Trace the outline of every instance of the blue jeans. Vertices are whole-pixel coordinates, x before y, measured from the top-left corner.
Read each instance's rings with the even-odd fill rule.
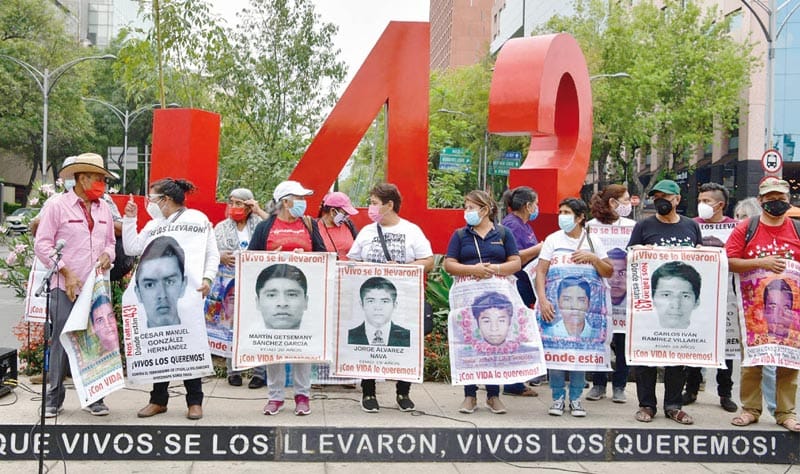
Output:
[[[625,357],[625,333],[614,333],[612,339],[611,348],[614,352],[616,358],[615,369],[612,378],[612,386],[615,388],[623,388],[626,386],[629,373],[629,369]],[[599,386],[605,389],[608,381],[608,372],[593,372],[593,382],[594,386]]]
[[[499,396],[500,389],[500,385],[486,385],[487,399],[493,397]],[[465,397],[471,396],[476,398],[478,387],[477,385],[464,385],[464,393]]]
[[[565,383],[566,374],[569,373],[569,401],[580,400],[585,384],[585,372],[581,371],[549,370],[549,382],[552,392],[553,400],[557,400],[565,397],[566,392],[565,387]]]

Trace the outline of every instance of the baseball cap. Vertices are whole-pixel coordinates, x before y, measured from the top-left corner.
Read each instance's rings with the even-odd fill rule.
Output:
[[[353,207],[350,198],[344,193],[336,191],[338,192],[332,192],[326,195],[323,199],[323,205],[334,208],[340,208],[350,215],[354,215],[358,214],[358,210]]]
[[[246,188],[236,188],[231,191],[228,198],[236,198],[245,201],[249,200],[254,198],[252,191]]]
[[[767,177],[760,183],[759,188],[759,196],[762,196],[771,192],[777,192],[786,194],[790,194],[790,188],[788,182],[784,180],[774,177]]]
[[[652,196],[655,192],[660,192],[671,195],[679,195],[681,194],[679,185],[674,181],[665,179],[660,181],[650,190],[649,195]]]
[[[273,197],[276,202],[290,195],[299,196],[305,196],[313,194],[313,190],[305,189],[299,182],[290,180],[281,182],[275,189],[273,193]]]

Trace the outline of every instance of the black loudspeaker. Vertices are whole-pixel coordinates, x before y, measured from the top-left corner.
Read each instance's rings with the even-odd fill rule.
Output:
[[[0,396],[8,394],[17,384],[18,373],[17,364],[17,350],[8,348],[0,348]]]

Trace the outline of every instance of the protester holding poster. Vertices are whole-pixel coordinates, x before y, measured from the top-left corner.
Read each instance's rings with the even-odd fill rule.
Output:
[[[493,224],[497,211],[497,206],[486,191],[474,190],[466,194],[464,212],[466,226],[457,230],[450,239],[444,265],[445,270],[453,276],[483,279],[512,274],[521,269],[520,259],[515,240],[505,226]],[[488,293],[477,298],[473,304],[473,314],[485,342],[491,345],[498,346],[505,342],[514,312],[509,300],[502,300],[499,293],[494,303],[489,297],[497,293]],[[506,409],[499,397],[499,385],[486,384],[487,407],[494,414],[506,413]],[[464,387],[464,400],[458,410],[463,413],[473,413],[477,405],[477,385],[469,384]],[[451,305],[451,312],[458,310]],[[451,288],[451,292],[459,290]]]
[[[800,274],[800,236],[793,221],[785,215],[790,207],[790,186],[785,180],[767,176],[759,185],[759,201],[764,212],[759,218],[753,217],[740,223],[733,231],[725,247],[731,271],[740,273],[743,309],[742,339],[745,343],[741,374],[740,396],[743,411],[731,421],[735,426],[744,426],[757,422],[762,412],[762,394],[761,390],[762,364],[776,364],[776,403],[775,420],[789,431],[800,431],[795,411],[795,403],[800,352],[786,341],[783,321],[787,316],[795,328],[800,320],[799,292],[796,285]]]
[[[397,187],[390,183],[379,183],[370,192],[368,215],[373,223],[364,227],[357,236],[347,256],[349,260],[377,263],[400,263],[422,265],[426,273],[433,268],[433,253],[430,243],[418,226],[399,216],[402,198]],[[376,397],[375,379],[361,379],[362,397],[361,407],[366,413],[377,413],[380,407]],[[398,380],[396,384],[396,400],[401,411],[412,411],[415,406],[409,396],[411,384],[406,381]]]
[[[660,180],[650,191],[657,214],[638,222],[634,228],[628,246],[639,245],[652,245],[660,247],[691,246],[698,246],[702,244],[702,237],[698,224],[690,219],[678,214],[676,209],[681,200],[680,187],[672,180]],[[681,424],[693,424],[693,418],[682,410],[682,391],[685,381],[684,366],[667,366],[664,370],[664,381],[665,387],[664,404],[665,416]],[[638,366],[636,370],[637,394],[640,408],[635,416],[638,421],[650,423],[657,412],[657,401],[655,392],[658,369],[654,366]],[[629,266],[628,279],[631,280],[632,275]],[[627,333],[628,345],[630,345],[630,332]]]
[[[736,220],[724,214],[728,206],[729,192],[727,188],[717,183],[709,182],[699,186],[698,204],[697,208],[698,216],[694,219],[700,226],[704,246],[723,247],[728,237],[735,226]],[[720,399],[720,407],[729,412],[736,412],[738,407],[731,397],[733,384],[732,376],[733,364],[733,358],[726,357],[726,369],[717,369],[716,379],[718,395]],[[737,331],[731,329],[738,329],[738,318],[736,296],[732,286],[732,277],[728,277],[727,281],[729,289],[727,311],[728,317],[726,323],[726,340],[734,339],[738,341]],[[701,367],[687,367],[685,391],[682,396],[684,406],[696,401],[703,375]]]
[[[521,186],[507,191],[503,195],[503,201],[508,212],[501,223],[511,231],[518,248],[522,267],[529,264],[533,265],[541,250],[541,245],[530,224],[537,219],[539,213],[537,192],[526,186]],[[531,279],[523,269],[515,273],[517,289],[526,307],[533,308],[535,297]],[[503,394],[531,397],[539,395],[534,389],[521,382],[504,386]]]
[[[275,210],[266,220],[257,225],[247,250],[261,250],[307,252],[324,252],[325,248],[316,221],[304,215],[307,207],[305,197],[314,193],[295,181],[282,181],[273,192],[273,203]],[[272,271],[259,278],[262,284],[256,283],[256,290],[258,301],[263,303],[264,322],[267,328],[274,327],[281,329],[288,329],[295,325],[299,326],[302,315],[299,311],[283,314],[280,310],[273,315],[268,307],[273,295],[289,296],[290,305],[297,311],[301,305],[304,298],[307,303],[307,284],[303,287],[304,276],[300,270],[275,266]],[[268,402],[262,411],[267,415],[276,415],[283,409],[286,378],[286,363],[280,362],[267,365]],[[299,416],[307,415],[311,412],[309,402],[311,365],[306,363],[294,363],[291,368],[293,380],[295,407],[295,414]]]
[[[601,277],[609,278],[614,270],[602,244],[591,236],[585,228],[589,208],[583,200],[568,197],[559,203],[559,230],[545,239],[536,270],[537,312],[548,369],[553,402],[549,410],[550,415],[561,416],[565,409],[567,392],[565,386],[566,375],[569,374],[569,408],[572,416],[579,417],[587,416],[580,400],[585,382],[584,366],[594,370],[608,370],[610,366],[610,355],[607,343],[609,335],[609,315],[606,289]]]
[[[220,266],[205,305],[206,322],[212,354],[226,357],[228,383],[233,386],[242,386],[241,372],[233,370],[230,357],[232,340],[232,320],[226,317],[224,306],[226,294],[232,301],[234,291],[233,278],[236,253],[247,248],[257,224],[268,216],[255,199],[252,191],[246,188],[235,188],[229,194],[225,219],[215,226],[214,231],[220,256]],[[248,388],[256,389],[264,386],[266,378],[266,367],[255,367]]]
[[[138,417],[150,417],[167,411],[169,380],[182,380],[186,390],[187,418],[194,420],[202,418],[203,391],[200,377],[213,372],[203,312],[204,299],[209,293],[219,266],[219,253],[211,224],[204,213],[185,207],[185,196],[196,189],[192,183],[182,179],[165,178],[150,184],[147,211],[152,218],[137,234],[137,219],[138,207],[132,199],[127,202],[123,222],[123,244],[127,255],[141,255],[139,265],[128,288],[123,295],[123,326],[125,334],[127,371],[129,379],[139,382],[153,381],[149,403],[137,413]]]
[[[630,194],[624,185],[612,184],[593,195],[590,201],[590,207],[593,218],[586,225],[591,236],[598,238],[605,248],[613,268],[612,276],[608,280],[611,295],[613,336],[610,347],[614,352],[615,364],[612,376],[612,401],[616,403],[625,403],[627,399],[625,392],[629,371],[625,355],[625,333],[627,290],[627,280],[626,247],[635,221],[628,218],[632,211]],[[585,398],[593,402],[606,397],[606,388],[609,376],[605,371],[595,371],[592,375],[593,387]]]
[[[60,252],[62,256],[53,283],[49,306],[53,337],[51,341],[45,410],[45,417],[55,417],[62,411],[65,394],[63,379],[67,371],[67,356],[61,343],[60,336],[84,283],[98,266],[102,272],[109,270],[115,257],[115,242],[112,213],[107,203],[100,198],[105,191],[105,178],[117,176],[105,169],[102,157],[91,152],[77,156],[73,163],[63,167],[59,174],[63,178],[74,175],[76,183],[73,189],[58,196],[40,213],[40,223],[36,236],[34,247],[36,258],[50,267],[53,257]],[[86,407],[92,415],[108,415],[108,408],[101,399]]]

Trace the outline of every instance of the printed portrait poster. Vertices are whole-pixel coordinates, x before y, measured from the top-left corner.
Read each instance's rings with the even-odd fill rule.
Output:
[[[738,294],[735,289],[739,287],[734,280],[737,277],[734,274],[729,277],[728,283],[727,304],[726,337],[725,354],[726,359],[739,359],[741,354],[739,316],[738,309],[741,302]],[[703,241],[703,245],[710,246],[723,247],[738,222],[729,222],[725,223],[699,223],[700,228]]]
[[[545,283],[545,298],[554,305],[555,317],[552,321],[545,321],[541,315],[539,303],[535,307],[535,313],[540,330],[546,365],[549,369],[589,371],[611,371],[610,347],[611,331],[610,297],[608,288],[593,266],[588,264],[573,264],[570,255],[556,255],[551,260]]]
[[[450,307],[448,326],[448,336],[452,385],[482,384],[497,384],[523,382],[546,373],[541,340],[533,310],[525,307],[516,289],[514,277],[495,277],[479,280],[469,277],[456,277],[449,293]]]
[[[607,284],[610,288],[612,323],[613,333],[625,333],[627,304],[627,245],[634,226],[593,224],[587,228],[592,236],[598,238],[608,252],[608,256],[613,266],[613,275],[607,279]]]
[[[234,309],[235,303],[235,291],[234,268],[226,265],[220,265],[219,269],[208,296],[205,300],[204,310],[206,327],[211,354],[224,357],[231,357],[232,349]]]
[[[25,308],[24,321],[28,322],[45,323],[46,298],[43,293],[41,296],[35,296],[35,292],[40,288],[48,271],[47,266],[40,262],[39,258],[33,257],[33,263],[28,278],[25,298],[24,303]]]
[[[337,281],[338,307],[336,313],[335,350],[333,362],[335,376],[340,377],[401,380],[416,383],[423,382],[423,366],[424,268],[419,265],[408,265],[338,262],[337,267],[338,277]]]
[[[60,340],[68,357],[73,381],[81,406],[86,407],[125,386],[119,343],[117,321],[112,305],[110,286],[107,273],[98,275],[93,270],[86,280],[61,333]]]
[[[236,274],[235,315],[233,325],[233,366],[236,371],[266,364],[294,362],[317,362],[329,360],[329,332],[335,306],[333,287],[335,276],[335,253],[296,252],[241,251],[237,256]]]
[[[740,274],[740,282],[742,301],[740,323],[745,330],[742,339],[744,349],[742,366],[774,365],[800,370],[800,263],[793,260],[786,260],[786,269],[780,275],[761,268]]]
[[[127,375],[131,383],[142,384],[196,378],[213,374],[213,369],[204,316],[204,297],[197,289],[202,285],[204,258],[208,233],[212,231],[207,223],[182,223],[165,223],[152,230],[129,285],[123,294],[122,309]]]
[[[707,247],[696,248],[635,246],[629,249],[628,262],[629,314],[626,350],[629,365],[662,366],[682,365],[700,367],[724,368],[728,275],[727,260],[723,248]]]

